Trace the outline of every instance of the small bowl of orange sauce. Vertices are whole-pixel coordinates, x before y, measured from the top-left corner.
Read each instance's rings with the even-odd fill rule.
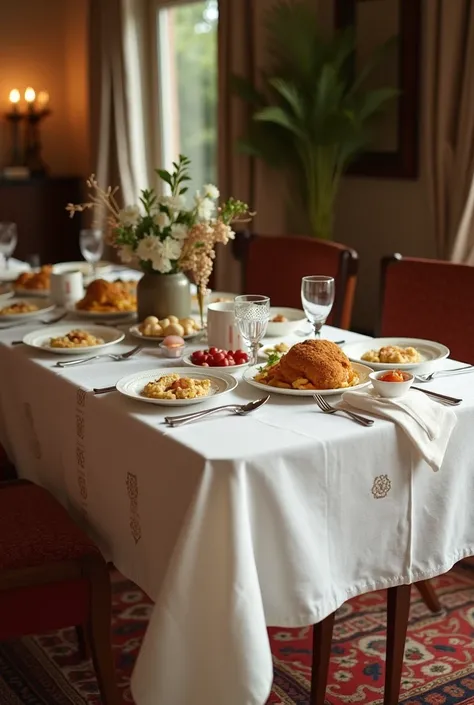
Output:
[[[371,373],[369,377],[375,390],[381,397],[390,398],[400,397],[407,393],[414,381],[414,376],[407,372],[400,370],[384,370]]]

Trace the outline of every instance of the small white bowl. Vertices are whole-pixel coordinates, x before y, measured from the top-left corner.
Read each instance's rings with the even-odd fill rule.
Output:
[[[302,328],[307,327],[307,320],[304,311],[292,308],[274,307],[270,309],[270,319],[267,326],[266,336],[271,337],[275,337],[291,335],[295,331]],[[283,322],[273,322],[271,319],[278,315],[284,316],[288,321]]]
[[[184,343],[180,345],[179,344],[171,345],[165,345],[162,341],[159,346],[162,351],[164,356],[168,358],[179,358],[183,357],[186,347]]]
[[[408,372],[404,371],[402,373],[407,380],[403,382],[393,382],[381,381],[379,378],[387,373],[394,372],[394,370],[381,370],[383,371],[372,372],[369,377],[375,390],[381,397],[390,398],[395,398],[404,396],[408,392],[414,381],[414,376]]]

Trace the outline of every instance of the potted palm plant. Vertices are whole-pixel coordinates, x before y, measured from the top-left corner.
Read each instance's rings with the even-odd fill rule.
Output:
[[[390,86],[371,91],[366,88],[367,77],[392,42],[384,44],[356,76],[354,71],[356,46],[354,32],[350,30],[337,31],[332,38],[324,38],[318,27],[314,0],[281,0],[268,11],[266,22],[269,68],[262,74],[260,87],[241,77],[233,76],[233,90],[253,107],[253,118],[246,137],[239,141],[240,148],[250,155],[261,158],[272,167],[290,168],[303,197],[307,218],[314,237],[332,239],[334,206],[342,176],[350,164],[369,144],[374,120],[399,92]]]

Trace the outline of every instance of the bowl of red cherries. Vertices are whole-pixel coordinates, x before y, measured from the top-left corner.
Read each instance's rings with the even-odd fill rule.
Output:
[[[225,350],[214,347],[208,349],[198,350],[183,358],[183,361],[188,365],[198,367],[215,367],[228,368],[229,372],[240,369],[246,366],[249,361],[249,357],[248,353],[242,350]]]

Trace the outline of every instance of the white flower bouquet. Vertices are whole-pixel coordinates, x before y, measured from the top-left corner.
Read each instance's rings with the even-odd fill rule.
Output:
[[[219,191],[216,186],[209,184],[196,193],[191,207],[186,207],[186,195],[188,191],[190,160],[181,154],[178,161],[173,164],[173,171],[157,170],[157,174],[169,187],[170,195],[159,197],[154,190],[142,190],[139,204],[119,209],[115,196],[119,188],[109,188],[104,192],[93,175],[86,181],[90,191],[90,201],[82,204],[68,204],[67,208],[72,218],[76,212],[105,207],[109,214],[109,229],[107,242],[118,250],[119,258],[125,263],[138,263],[144,272],[150,273],[155,272],[163,275],[185,272],[198,287],[200,307],[202,303],[212,271],[216,244],[227,244],[235,235],[231,226],[235,221],[248,222],[250,218],[248,205],[232,198],[218,205]]]

